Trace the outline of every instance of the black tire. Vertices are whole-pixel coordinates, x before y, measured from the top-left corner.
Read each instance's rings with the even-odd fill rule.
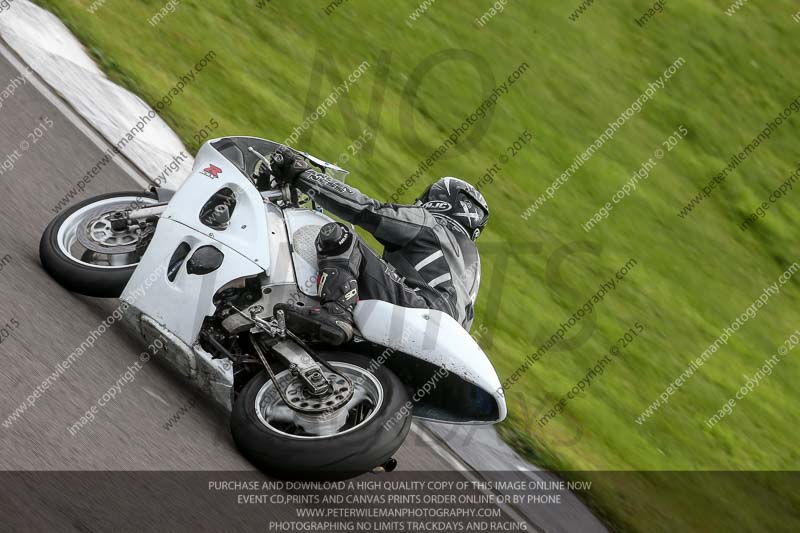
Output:
[[[95,268],[77,262],[62,252],[57,241],[59,229],[69,216],[88,205],[108,198],[132,196],[136,198],[157,198],[155,193],[150,192],[136,191],[111,193],[94,197],[79,203],[61,213],[52,220],[45,230],[41,238],[39,250],[41,262],[44,268],[52,278],[69,291],[91,297],[114,298],[119,297],[136,269],[136,265],[114,269]]]
[[[278,432],[264,424],[256,415],[255,398],[268,378],[267,372],[262,372],[251,379],[239,395],[234,405],[231,420],[231,429],[235,443],[242,454],[257,467],[270,474],[283,479],[328,480],[344,479],[365,473],[389,461],[405,440],[411,425],[410,409],[402,409],[409,399],[407,390],[398,378],[387,368],[380,366],[372,372],[383,389],[384,401],[372,419],[355,430],[344,434],[321,439],[309,439],[295,438]],[[365,356],[342,352],[320,353],[327,361],[349,363],[367,370],[371,360]],[[386,422],[397,417],[399,412],[403,417],[387,429],[383,428]]]

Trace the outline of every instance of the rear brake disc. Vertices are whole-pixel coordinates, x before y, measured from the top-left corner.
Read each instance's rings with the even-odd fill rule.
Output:
[[[299,378],[294,378],[285,388],[286,399],[291,409],[309,414],[317,414],[335,410],[348,402],[353,394],[352,385],[340,376],[332,372],[322,371],[332,387],[332,391],[325,396],[311,396],[306,389],[304,382]]]

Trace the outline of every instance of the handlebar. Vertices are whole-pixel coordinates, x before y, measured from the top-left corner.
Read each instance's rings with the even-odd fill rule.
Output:
[[[286,185],[279,191],[261,191],[262,198],[270,200],[282,200],[287,203],[294,204],[297,202],[297,198],[293,193],[290,186]],[[251,146],[247,149],[261,160],[264,165],[271,171],[271,161],[265,156]],[[272,156],[275,160],[276,163],[281,164],[282,158],[281,154],[276,152]]]

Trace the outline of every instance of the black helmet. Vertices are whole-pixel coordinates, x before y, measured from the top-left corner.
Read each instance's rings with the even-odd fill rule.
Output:
[[[443,217],[456,224],[459,228],[465,230],[467,234],[472,240],[476,240],[486,226],[489,216],[489,207],[483,196],[475,187],[463,180],[452,177],[444,177],[430,185],[417,201],[417,205],[421,205],[435,216]]]

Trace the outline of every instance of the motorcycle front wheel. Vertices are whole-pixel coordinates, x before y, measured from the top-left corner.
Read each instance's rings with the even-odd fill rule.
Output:
[[[256,375],[244,388],[234,404],[231,420],[231,428],[234,440],[241,453],[256,466],[268,473],[284,479],[344,479],[365,473],[390,461],[407,436],[411,423],[411,405],[406,388],[390,370],[376,364],[370,369],[371,359],[364,356],[342,352],[320,353],[336,369],[349,377],[354,387],[353,397],[335,412],[318,415],[297,413],[286,405],[266,372]],[[298,386],[289,370],[276,374],[277,382],[290,393]],[[345,384],[342,379],[325,369],[325,373],[335,386]],[[324,405],[327,398],[323,398],[315,406]]]
[[[43,266],[50,276],[66,289],[87,296],[110,298],[119,297],[130,279],[139,261],[142,235],[138,229],[132,228],[121,231],[113,231],[108,217],[116,212],[138,208],[159,203],[154,193],[138,191],[107,194],[88,199],[60,213],[46,228],[40,242],[40,258]]]

